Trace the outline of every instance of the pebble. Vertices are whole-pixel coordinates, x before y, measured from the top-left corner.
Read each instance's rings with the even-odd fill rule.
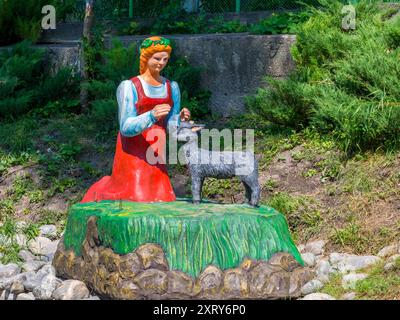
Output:
[[[40,226],[39,229],[40,231],[39,236],[44,237],[53,237],[57,236],[57,227],[54,225],[42,225],[44,226]]]
[[[395,265],[394,262],[388,262],[390,263],[386,263],[384,267],[384,270],[388,272],[389,271],[391,271],[395,269]]]
[[[17,221],[16,223],[16,227],[19,229],[23,229],[27,227],[28,225],[29,224],[25,221],[19,220],[21,221]]]
[[[16,264],[12,263],[5,265],[1,265],[0,263],[0,278],[5,278],[14,276],[21,272],[21,268]]]
[[[28,242],[29,249],[31,252],[37,255],[41,255],[45,256],[54,255],[54,254],[57,248],[58,242],[59,241],[52,241],[49,239],[45,237],[40,237],[40,236]]]
[[[33,291],[36,287],[40,286],[42,280],[46,274],[40,272],[40,271],[36,273],[32,271],[31,272],[27,272],[23,277],[22,279],[23,283],[24,286],[27,291]]]
[[[77,300],[89,298],[90,294],[88,289],[85,284],[81,281],[75,280],[65,280],[53,293],[53,298],[57,300]]]
[[[317,265],[316,268],[316,272],[317,276],[324,275],[330,276],[328,275],[334,272],[334,270],[331,266],[328,260],[320,260]]]
[[[314,241],[307,244],[306,243],[305,250],[306,252],[310,252],[314,254],[315,255],[319,255],[324,253],[324,247],[326,243],[324,240],[317,240],[319,241]]]
[[[53,274],[49,274],[44,277],[43,278],[39,286],[33,289],[33,293],[36,299],[41,300],[47,300],[51,298],[53,293],[61,283],[61,280],[56,278]]]
[[[21,294],[19,293],[24,293],[25,289],[23,284],[21,280],[18,280],[14,281],[10,288],[11,293],[15,294],[16,295]]]
[[[329,282],[329,276],[324,274],[322,274],[318,276],[317,279],[318,280],[324,284],[328,282]]]
[[[303,297],[301,300],[336,300],[335,298],[327,294],[323,293],[312,293]]]
[[[359,270],[368,267],[377,263],[381,261],[381,258],[374,256],[365,256],[347,255],[343,255],[343,259],[337,264],[337,269],[342,273],[350,272]]]
[[[26,250],[23,250],[19,251],[18,255],[20,259],[21,259],[25,262],[26,262],[30,261],[35,260],[35,256],[30,252]]]
[[[306,266],[311,267],[313,267],[316,263],[316,258],[314,254],[310,252],[306,252],[306,253],[301,254],[301,256]]]
[[[35,300],[35,298],[33,294],[34,293],[28,292],[30,293],[22,293],[17,296],[16,300]]]
[[[366,279],[368,276],[368,274],[362,273],[357,274],[355,273],[349,273],[351,274],[344,275],[342,279],[342,287],[345,289],[355,289],[356,283],[358,281]]]
[[[390,245],[383,248],[378,252],[377,256],[381,258],[385,258],[393,255],[398,253],[399,247],[397,244],[393,244],[395,245]]]
[[[329,255],[329,261],[333,266],[340,262],[342,259],[343,261],[344,255],[337,252],[334,252]]]
[[[354,300],[356,296],[356,293],[354,292],[347,292],[349,293],[345,293],[341,298],[341,300]]]
[[[27,262],[22,265],[22,270],[26,272],[33,271],[38,271],[41,267],[45,265],[45,262],[36,260],[32,260]]]
[[[28,241],[27,237],[23,234],[17,234],[14,239],[15,242],[21,247],[25,247],[27,245]]]
[[[323,287],[323,283],[320,281],[316,279],[315,279],[308,282],[301,288],[301,292],[303,295],[307,295],[315,292],[319,290]]]

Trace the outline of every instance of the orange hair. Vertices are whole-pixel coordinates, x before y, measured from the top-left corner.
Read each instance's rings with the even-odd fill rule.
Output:
[[[166,46],[161,44],[157,44],[155,45],[151,45],[150,47],[146,48],[142,48],[140,52],[140,74],[142,74],[146,71],[147,67],[147,63],[154,53],[161,52],[167,52],[170,56],[172,51],[172,47],[168,45],[169,46]],[[148,39],[153,41],[157,40],[161,40],[161,37],[157,36],[153,36],[146,39],[147,40]]]

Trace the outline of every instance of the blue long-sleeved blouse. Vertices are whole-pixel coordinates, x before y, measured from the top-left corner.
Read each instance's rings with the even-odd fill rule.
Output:
[[[131,80],[126,80],[121,82],[117,89],[118,113],[120,132],[123,136],[132,137],[138,135],[146,129],[149,128],[157,121],[153,114],[152,110],[139,115],[137,114],[136,103],[138,99],[138,95],[135,87]],[[175,81],[171,81],[171,85],[172,99],[174,103],[173,107],[167,117],[167,130],[170,132],[179,126],[180,122],[179,111],[180,113],[180,92],[178,84]],[[145,95],[151,98],[164,98],[167,94],[167,86],[165,77],[162,85],[156,86],[151,85],[146,82],[139,76]]]

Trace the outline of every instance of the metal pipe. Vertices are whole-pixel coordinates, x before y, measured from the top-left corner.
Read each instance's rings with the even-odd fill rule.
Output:
[[[129,0],[129,18],[133,18],[133,0]]]
[[[240,12],[240,10],[241,0],[236,0],[236,13],[239,14]]]

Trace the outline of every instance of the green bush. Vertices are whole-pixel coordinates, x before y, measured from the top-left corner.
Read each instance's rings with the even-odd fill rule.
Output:
[[[399,48],[400,16],[388,15],[388,9],[380,8],[376,3],[364,0],[355,5],[357,17],[355,30],[343,30],[341,24],[342,19],[341,10],[343,4],[338,1],[331,2],[320,0],[323,7],[319,9],[311,8],[310,19],[299,27],[296,43],[292,48],[292,54],[296,63],[296,69],[286,80],[267,79],[270,85],[268,89],[261,89],[255,97],[249,98],[249,106],[252,111],[259,113],[268,120],[274,123],[298,129],[310,126],[321,132],[334,135],[338,139],[345,150],[350,153],[370,149],[398,147],[400,120],[400,79]]]
[[[272,13],[271,16],[264,19],[255,24],[251,25],[250,30],[252,33],[259,34],[293,34],[297,33],[300,25],[309,19],[310,15],[309,11],[301,11],[303,12],[295,13],[290,12],[284,13]]]
[[[41,33],[41,21],[44,16],[41,12],[43,6],[47,5],[51,5],[55,6],[57,15],[56,16],[57,21],[63,20],[69,12],[74,10],[75,0],[0,0],[0,45],[12,44],[22,40],[29,40],[36,43]]]
[[[0,55],[0,94],[0,118],[5,118],[16,117],[36,108],[44,106],[51,101],[59,99],[67,99],[77,93],[77,81],[72,75],[70,69],[65,68],[52,75],[45,69],[44,60],[45,51],[41,49],[33,49],[29,41],[23,41],[10,49],[2,51]]]

